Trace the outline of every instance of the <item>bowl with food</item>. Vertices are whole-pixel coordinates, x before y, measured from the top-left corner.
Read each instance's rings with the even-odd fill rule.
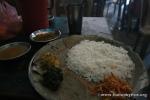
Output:
[[[10,62],[14,62],[13,63],[17,60],[20,59],[30,51],[31,47],[31,45],[29,43],[25,42],[11,42],[13,43],[9,43],[1,46],[0,49],[0,61],[2,64],[6,64]]]
[[[32,33],[31,32],[30,39],[35,42],[39,42],[43,43],[52,41],[58,39],[61,35],[61,34],[60,30],[56,30],[51,28],[47,28],[45,29],[41,29],[36,31]]]

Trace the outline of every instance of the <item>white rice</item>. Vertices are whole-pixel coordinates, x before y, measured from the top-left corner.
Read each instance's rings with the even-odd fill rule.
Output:
[[[112,73],[122,79],[122,78],[125,79],[131,78],[132,74],[131,74],[134,69],[135,65],[134,64],[128,55],[128,51],[124,49],[121,47],[117,47],[107,43],[103,42],[90,41],[88,40],[84,40],[70,49],[67,55],[68,55],[67,60],[67,66],[69,69],[90,81],[98,82],[104,79],[104,77],[111,74]]]

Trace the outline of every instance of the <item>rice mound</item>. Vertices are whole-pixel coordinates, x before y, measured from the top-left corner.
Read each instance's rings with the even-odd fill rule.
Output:
[[[87,40],[83,40],[78,44],[74,46],[68,51],[67,56],[68,56],[66,60],[67,60],[67,68],[68,68],[74,72],[82,77],[83,77],[89,81],[98,82],[103,80],[104,78],[112,73],[122,79],[130,79],[132,76],[132,71],[134,70],[135,66],[131,59],[128,55],[128,51],[121,47],[117,47],[103,41],[101,42],[91,41]]]

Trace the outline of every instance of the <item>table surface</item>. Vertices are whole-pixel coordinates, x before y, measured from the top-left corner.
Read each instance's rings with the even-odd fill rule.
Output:
[[[37,44],[29,40],[28,35],[26,36],[18,36],[12,39],[6,41],[0,42],[0,45],[3,45],[7,43],[19,41],[23,41],[31,43],[32,47],[29,53],[23,59],[19,60],[20,61],[16,63],[12,63],[5,65],[0,63],[0,80],[1,78],[0,85],[0,97],[12,100],[12,99],[25,100],[42,100],[44,99],[40,96],[38,94],[31,85],[29,80],[28,77],[28,65],[33,55],[44,45],[46,44],[42,43],[44,44]],[[100,37],[100,34],[106,33],[107,35],[105,36],[111,37],[111,34],[108,28],[108,26],[105,18],[99,18],[101,17],[95,18],[85,17],[87,18],[83,18],[82,34],[88,34],[97,35],[97,33]],[[64,37],[68,36],[69,31],[66,17],[56,17],[54,21],[53,26],[50,26],[62,31],[62,37]]]
[[[104,37],[108,38],[113,39],[111,31],[109,30],[107,22],[105,17],[84,17],[83,19],[82,30],[82,34],[85,35],[95,35]]]

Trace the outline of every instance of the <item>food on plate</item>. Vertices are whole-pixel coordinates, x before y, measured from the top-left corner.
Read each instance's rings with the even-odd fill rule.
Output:
[[[49,89],[53,90],[51,91],[56,91],[59,87],[61,83],[63,80],[63,74],[61,69],[54,67],[49,67],[46,73],[43,74],[43,82],[42,80],[43,85],[49,87]]]
[[[37,61],[38,61],[37,65],[33,68],[33,70],[40,74],[42,77],[42,84],[47,87],[53,91],[56,91],[59,87],[61,83],[63,80],[63,73],[60,67],[60,63],[58,58],[56,54],[48,52],[48,53],[43,54]]]
[[[37,41],[44,41],[48,40],[53,39],[57,36],[60,35],[56,32],[39,32],[33,39]]]
[[[59,67],[60,65],[60,61],[57,55],[53,53],[48,52],[44,54],[43,54],[38,61],[42,64],[44,64],[50,67],[50,66]]]
[[[132,90],[133,90],[131,86],[131,85],[124,80],[122,80],[112,74],[113,75],[111,75],[107,77],[100,83],[96,85],[91,89],[91,93],[95,95],[100,94],[110,94],[113,96],[102,96],[103,99],[107,98],[109,100],[113,99],[118,100],[124,100],[128,99],[124,96],[117,96],[119,93],[119,95],[124,94],[131,94]]]
[[[102,94],[130,94],[132,91],[132,87],[129,85],[130,84],[125,81],[120,79],[116,76],[112,74],[110,75],[105,78],[104,79],[103,81],[96,85],[92,88],[90,89],[92,90],[90,90],[93,95]],[[118,96],[120,98],[124,98],[119,96]]]
[[[34,86],[37,91],[46,99],[54,99],[59,100],[60,98],[63,100],[125,100],[132,99],[135,97],[129,94],[136,93],[139,89],[137,88],[141,82],[139,84],[139,78],[144,71],[143,66],[139,58],[129,48],[112,40],[109,40],[93,36],[75,36],[56,41],[45,46],[36,53],[33,59],[30,64],[29,71],[31,82]],[[41,66],[42,67],[43,72],[39,74],[35,73],[33,70],[35,67],[39,70]],[[91,40],[84,40],[89,39]],[[36,67],[40,66],[39,68]]]
[[[103,41],[99,42],[86,40],[83,40],[78,44],[72,47],[68,52],[67,56],[68,56],[66,60],[67,64],[67,68],[74,72],[78,75],[87,80],[91,82],[93,82],[97,83],[105,79],[103,77],[113,74],[119,78],[124,80],[131,79],[132,77],[132,71],[134,70],[135,66],[133,62],[129,56],[128,55],[128,51],[121,47],[117,47]]]
[[[0,60],[5,60],[17,57],[18,56],[25,52],[28,48],[26,46],[16,45],[17,46],[10,47],[5,49],[4,47],[4,49],[0,51]]]

